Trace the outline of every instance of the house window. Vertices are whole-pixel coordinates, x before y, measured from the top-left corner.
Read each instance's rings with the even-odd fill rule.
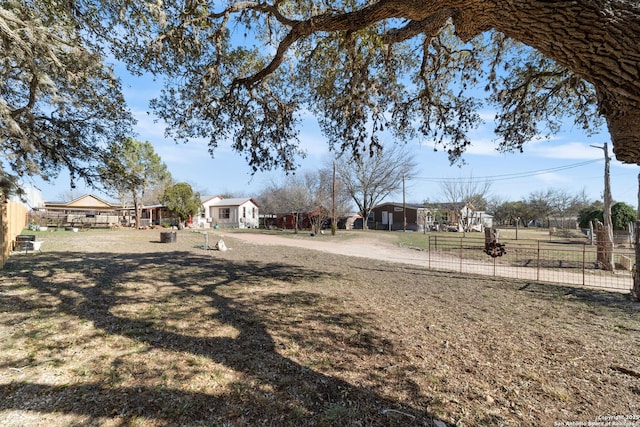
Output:
[[[246,207],[243,207],[243,212],[242,217],[245,218],[246,218]]]
[[[252,217],[254,220],[256,216],[255,214],[255,210],[257,209],[253,208],[252,209]]]
[[[223,208],[219,209],[219,219],[229,219],[230,217],[230,208]]]

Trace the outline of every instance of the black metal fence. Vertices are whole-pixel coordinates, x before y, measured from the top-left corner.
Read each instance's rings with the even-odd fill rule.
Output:
[[[503,239],[499,240],[507,251],[502,255],[493,257],[485,252],[485,244],[483,240],[451,236],[430,236],[428,240],[428,267],[435,270],[448,271],[532,280],[545,282],[620,290],[630,290],[633,286],[633,269],[635,265],[635,249],[630,245],[617,245],[614,249],[615,271],[604,270],[597,260],[597,246],[582,242],[564,241],[517,240]]]

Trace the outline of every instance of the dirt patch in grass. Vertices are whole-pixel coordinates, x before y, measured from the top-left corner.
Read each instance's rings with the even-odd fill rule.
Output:
[[[437,273],[415,266],[320,252],[298,247],[258,245],[224,234],[229,252],[203,250],[203,234],[180,231],[176,243],[159,243],[159,231],[122,231],[58,232],[38,237],[46,241],[41,254],[12,256],[0,278],[0,425],[45,426],[99,425],[103,426],[298,425],[412,425],[511,426],[552,425],[557,422],[590,422],[604,416],[632,416],[640,414],[640,307],[629,302],[626,295],[517,281]],[[209,234],[210,243],[220,236]]]

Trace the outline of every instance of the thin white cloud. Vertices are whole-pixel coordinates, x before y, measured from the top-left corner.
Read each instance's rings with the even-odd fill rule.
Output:
[[[164,122],[156,119],[145,111],[136,110],[138,111],[131,111],[137,121],[134,129],[139,135],[143,135],[145,140],[156,140],[156,141],[165,139],[164,131],[166,126]]]
[[[329,146],[326,138],[322,133],[317,123],[316,119],[312,116],[307,116],[300,125],[300,132],[299,137],[301,150],[305,152],[308,157],[321,158],[327,157],[329,154]]]
[[[497,146],[496,142],[491,139],[482,137],[480,138],[473,138],[472,144],[467,148],[466,153],[473,155],[496,156],[501,155],[497,150]]]
[[[547,172],[549,173],[544,173],[533,176],[538,181],[553,186],[558,186],[571,183],[573,180],[570,176],[564,175],[552,172]]]
[[[181,143],[168,142],[163,144],[155,144],[154,147],[156,152],[167,165],[192,165],[195,163],[201,163],[205,160],[211,159],[211,156],[208,152],[207,147],[195,142]]]
[[[587,160],[603,158],[603,151],[590,146],[588,143],[580,142],[575,142],[561,143],[553,141],[544,141],[542,142],[534,142],[525,147],[525,153],[537,157],[554,159]]]

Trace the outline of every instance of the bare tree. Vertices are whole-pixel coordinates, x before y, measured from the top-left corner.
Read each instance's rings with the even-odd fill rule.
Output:
[[[304,176],[305,185],[312,194],[312,199],[314,207],[314,215],[310,218],[314,228],[314,232],[319,233],[322,227],[331,217],[332,212],[335,210],[336,216],[342,216],[348,212],[351,200],[342,183],[336,180],[335,187],[333,181],[333,165],[319,170],[313,173],[306,173]],[[335,200],[334,197],[334,189],[335,191]]]
[[[272,182],[262,190],[259,198],[264,212],[270,214],[295,213],[293,214],[306,213],[310,215],[309,219],[312,225],[313,231],[317,233],[329,218],[332,206],[332,173],[330,169],[325,168],[317,171],[308,171],[300,175],[289,176],[279,183]],[[339,189],[336,199],[336,210],[339,215],[345,213],[348,209],[349,196]]]
[[[478,211],[486,210],[487,204],[487,200],[491,187],[491,182],[475,180],[471,175],[467,178],[463,178],[455,180],[446,180],[441,183],[441,190],[445,201],[450,204],[450,209],[457,209],[463,231],[469,231],[472,226]]]
[[[577,218],[577,211],[575,211],[577,196],[571,194],[563,189],[549,189],[546,196],[550,207],[550,214],[554,216],[556,220],[556,225],[562,229],[566,229],[566,221],[571,217],[575,215]]]
[[[545,190],[537,190],[531,193],[526,200],[531,217],[539,223],[550,227],[550,218],[554,210],[553,201],[554,195],[552,190],[549,189]]]
[[[296,214],[296,219],[299,212],[306,210],[311,203],[310,194],[307,190],[302,180],[296,175],[288,177],[280,183],[272,182],[265,188],[261,192],[259,198],[265,214]],[[297,220],[296,222],[296,232],[297,230]]]
[[[417,167],[411,156],[404,146],[398,145],[390,145],[374,152],[371,156],[361,156],[349,159],[342,157],[336,161],[336,168],[337,174],[345,189],[355,203],[360,213],[363,217],[363,227],[367,229],[367,219],[373,207],[389,196],[401,190],[404,181],[409,180],[415,176]]]

